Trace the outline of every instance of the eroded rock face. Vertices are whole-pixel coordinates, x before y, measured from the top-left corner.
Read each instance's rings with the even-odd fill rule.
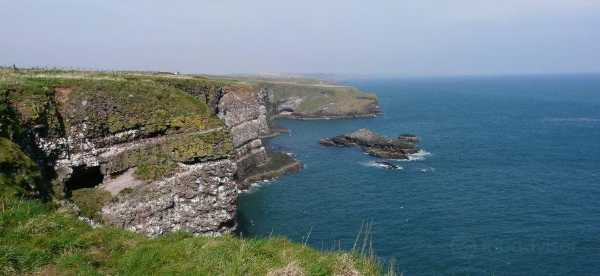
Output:
[[[153,236],[182,229],[196,234],[217,235],[234,231],[236,226],[235,217],[237,194],[248,184],[244,181],[248,174],[271,160],[260,138],[269,133],[266,102],[267,98],[266,91],[250,86],[225,86],[207,92],[204,98],[212,100],[206,102],[223,122],[222,127],[176,131],[169,130],[152,136],[140,129],[131,129],[108,135],[91,135],[88,121],[84,118],[71,126],[64,137],[48,139],[39,137],[38,144],[48,152],[56,151],[57,159],[54,166],[58,176],[55,185],[57,191],[68,191],[66,184],[73,178],[74,170],[92,168],[100,172],[105,180],[97,187],[110,191],[116,199],[106,204],[102,210],[101,215],[106,223]],[[150,159],[157,158],[160,165],[165,157],[172,163],[171,172],[155,179],[138,179],[137,170]],[[88,101],[75,104],[77,110],[89,105]],[[194,89],[195,96],[201,98],[202,90]],[[135,178],[129,185],[122,181]],[[160,166],[149,170],[162,170]]]
[[[347,147],[354,146],[360,147],[365,152],[370,155],[381,158],[392,159],[408,159],[408,155],[411,154],[417,153],[419,149],[415,146],[419,139],[413,135],[403,135],[396,139],[391,139],[375,133],[367,129],[360,129],[351,133],[340,135],[330,138],[321,139],[320,144],[327,146]]]
[[[235,163],[228,159],[217,161],[205,162],[198,164],[181,166],[181,171],[174,176],[147,184],[136,192],[117,196],[116,200],[103,208],[102,212],[105,222],[109,224],[152,236],[157,236],[171,231],[184,230],[195,234],[210,235],[218,235],[232,232],[236,226],[235,217],[237,194],[237,189],[233,177],[235,170]]]
[[[266,103],[267,99],[266,91],[260,89],[228,88],[225,92],[219,103],[219,116],[231,130],[233,142],[235,148],[233,158],[237,166],[235,174],[237,181],[242,182],[244,178],[248,176],[248,171],[253,168],[259,166],[264,165],[268,158],[267,152],[262,142],[261,138],[269,132]]]
[[[213,235],[232,232],[236,226],[235,217],[237,194],[248,185],[248,181],[276,177],[286,172],[298,170],[303,166],[291,157],[285,160],[267,152],[261,139],[270,133],[268,117],[274,115],[272,88],[225,80],[212,80],[201,77],[179,77],[147,76],[135,74],[112,78],[90,74],[76,78],[48,78],[41,76],[31,79],[16,76],[7,90],[0,91],[19,116],[28,133],[33,148],[44,156],[37,161],[50,169],[55,197],[68,201],[73,189],[107,190],[114,198],[103,207],[100,213],[106,223],[153,236],[177,230]],[[376,99],[362,94],[334,99],[335,91],[322,91],[323,87],[292,87],[294,92],[302,95],[282,98],[279,107],[312,116],[371,114],[370,107],[376,107]],[[322,105],[313,106],[305,93],[318,92],[321,98],[333,100]],[[339,88],[342,93],[355,93],[345,88]]]

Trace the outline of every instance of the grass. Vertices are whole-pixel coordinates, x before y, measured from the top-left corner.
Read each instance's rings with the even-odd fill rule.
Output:
[[[70,215],[38,201],[14,198],[2,200],[5,209],[0,215],[0,275],[13,275],[39,272],[41,274],[53,272],[57,275],[265,275],[294,263],[307,275],[329,275],[343,271],[353,271],[368,275],[380,275],[380,266],[372,259],[355,254],[340,252],[322,252],[301,244],[291,242],[284,238],[244,239],[232,236],[214,237],[195,237],[187,233],[171,233],[156,239],[150,239],[135,233],[109,227],[93,228]]]

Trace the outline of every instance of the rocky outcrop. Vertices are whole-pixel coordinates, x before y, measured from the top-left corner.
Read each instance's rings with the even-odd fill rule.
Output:
[[[268,158],[267,151],[262,142],[261,137],[269,132],[266,104],[266,91],[252,87],[232,87],[227,89],[220,101],[218,106],[219,116],[231,130],[235,150],[233,159],[237,167],[235,174],[236,180],[242,184],[253,168],[262,166],[267,162]]]
[[[105,222],[127,229],[152,236],[156,236],[169,232],[180,230],[184,230],[197,234],[211,235],[229,233],[236,229],[235,213],[236,209],[237,191],[233,178],[235,163],[228,159],[206,162],[197,164],[181,166],[181,171],[170,177],[146,185],[134,192],[121,194],[102,210],[104,215]]]
[[[137,76],[125,79],[63,78],[24,77],[16,76],[5,91],[8,104],[18,111],[21,123],[28,129],[34,145],[44,154],[55,176],[53,180],[54,197],[65,201],[86,202],[83,198],[72,198],[83,194],[93,200],[93,191],[107,190],[115,197],[104,204],[98,212],[103,222],[150,235],[156,235],[177,230],[183,230],[198,234],[214,235],[232,232],[235,228],[236,203],[238,191],[234,176],[236,169],[234,141],[229,127],[213,113],[207,103],[155,79]],[[86,193],[76,192],[85,189]]]
[[[411,154],[417,153],[419,149],[415,146],[419,139],[413,135],[402,135],[396,139],[392,139],[385,137],[363,128],[348,134],[339,135],[332,138],[321,139],[319,143],[326,146],[349,147],[354,146],[359,147],[366,153],[372,156],[389,159],[408,159],[408,155]]]

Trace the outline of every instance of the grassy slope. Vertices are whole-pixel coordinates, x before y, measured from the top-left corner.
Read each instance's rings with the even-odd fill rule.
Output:
[[[39,272],[60,275],[192,275],[263,275],[295,262],[307,275],[331,275],[337,272],[356,270],[368,275],[378,275],[378,266],[369,259],[339,252],[320,252],[303,245],[290,242],[283,238],[243,239],[230,236],[220,237],[194,237],[185,233],[168,234],[157,239],[150,239],[134,233],[109,227],[93,228],[69,214],[58,212],[47,205],[38,201],[17,199],[9,200],[4,199],[1,204],[4,210],[0,215],[0,274],[11,275],[33,272]]]

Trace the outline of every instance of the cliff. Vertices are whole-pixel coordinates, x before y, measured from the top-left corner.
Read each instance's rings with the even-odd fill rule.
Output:
[[[321,90],[306,90],[305,96],[298,87],[282,90],[280,85],[222,79],[211,79],[200,76],[179,76],[159,74],[142,74],[134,72],[97,72],[28,70],[22,71],[0,70],[0,105],[3,109],[1,125],[4,136],[16,141],[39,165],[47,188],[43,190],[64,204],[74,203],[80,214],[119,227],[154,236],[178,230],[211,235],[227,233],[236,230],[237,193],[248,188],[250,183],[301,169],[300,163],[287,155],[268,153],[261,138],[270,133],[270,118],[283,112],[281,106],[290,101],[297,102],[296,95],[303,96],[301,103],[295,106],[295,116],[361,116],[375,110],[376,98],[354,91],[348,94],[337,88],[330,94]],[[329,99],[328,108],[307,103],[319,101],[324,97]],[[350,104],[339,99],[353,99]]]
[[[375,95],[362,92],[353,87],[331,84],[319,84],[307,83],[267,81],[261,81],[258,85],[269,92],[270,97],[269,102],[269,108],[273,116],[286,117],[298,119],[330,119],[341,118],[374,117],[380,113],[377,98]]]
[[[35,192],[43,182],[37,166],[18,146],[9,140],[20,133],[3,112],[0,124],[3,130],[0,142],[0,275],[381,275],[382,268],[373,255],[366,256],[359,251],[347,252],[325,252],[278,237],[255,239],[241,238],[230,235],[219,237],[194,236],[184,232],[170,233],[151,239],[139,234],[108,226],[89,225],[69,208],[58,207],[51,202],[43,202]]]
[[[328,77],[326,75],[269,74],[243,75],[219,76],[219,78],[231,80],[241,80],[248,83],[252,83],[267,91],[269,95],[268,107],[271,117],[284,117],[298,119],[324,119],[370,117],[376,116],[381,113],[376,95],[361,91],[353,87],[339,84],[335,82],[321,79],[315,79],[314,76]]]

